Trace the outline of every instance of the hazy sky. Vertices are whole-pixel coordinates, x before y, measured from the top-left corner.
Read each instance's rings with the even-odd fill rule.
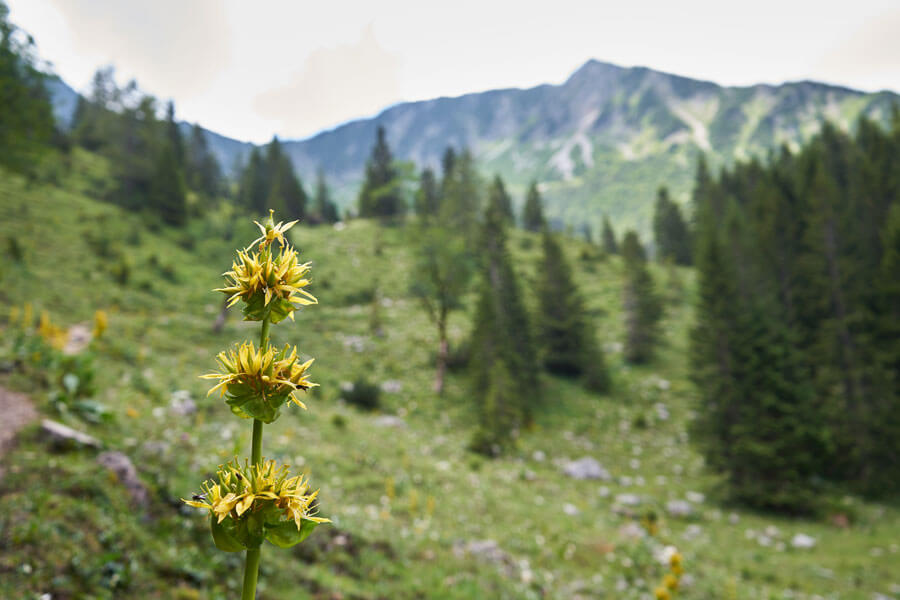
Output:
[[[900,0],[757,0],[737,2],[725,0],[580,0],[524,1],[460,0],[437,2],[410,0],[303,2],[255,0],[8,0],[13,21],[34,35],[40,53],[74,88],[85,91],[95,68],[104,64],[115,64],[121,83],[133,76],[147,92],[175,100],[178,116],[236,138],[262,142],[277,133],[282,138],[304,137],[356,117],[373,115],[391,103],[504,87],[526,87],[546,82],[559,83],[590,57],[626,66],[639,65],[731,85],[813,78],[867,90],[900,89]]]

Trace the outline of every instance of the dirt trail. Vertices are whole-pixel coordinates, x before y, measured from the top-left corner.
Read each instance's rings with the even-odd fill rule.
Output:
[[[28,396],[8,390],[0,386],[0,458],[12,444],[18,431],[26,425],[37,418],[37,413]],[[2,477],[2,466],[0,466],[0,477]]]

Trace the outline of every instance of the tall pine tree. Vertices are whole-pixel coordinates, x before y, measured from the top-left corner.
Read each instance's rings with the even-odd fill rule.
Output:
[[[619,245],[614,231],[609,220],[608,216],[604,215],[602,234],[602,245],[605,252],[609,254],[619,254]]]
[[[386,139],[386,133],[384,127],[379,125],[376,131],[376,140],[365,169],[365,178],[359,194],[358,201],[359,214],[363,217],[377,217],[385,221],[395,220],[405,214],[406,208],[400,184],[400,179],[394,164],[394,160]]]
[[[683,218],[680,207],[670,199],[667,188],[661,187],[658,192],[653,221],[653,226],[656,244],[657,258],[661,261],[671,261],[679,265],[691,265],[692,244],[686,222]]]
[[[539,231],[545,226],[545,221],[541,196],[538,190],[537,182],[533,181],[530,185],[527,193],[523,210],[523,226],[526,230],[533,231]]]
[[[538,338],[542,346],[542,358],[545,368],[552,373],[572,377],[583,377],[587,387],[593,391],[602,392],[608,391],[610,383],[609,374],[596,339],[596,333],[585,308],[584,301],[575,284],[569,263],[565,258],[561,247],[554,235],[545,227],[542,237],[543,256],[539,269],[537,291],[539,307]]]
[[[493,204],[487,209],[481,233],[480,253],[481,265],[480,292],[473,325],[471,367],[479,420],[479,425],[471,444],[473,450],[491,456],[501,453],[513,440],[518,429],[531,422],[540,398],[540,384],[534,364],[536,354],[528,316],[506,245],[505,216],[499,206]]]
[[[624,356],[627,361],[633,363],[646,363],[652,358],[659,338],[659,322],[662,316],[662,303],[646,263],[646,256],[635,232],[628,230],[623,241],[623,255],[625,263],[624,309],[626,325],[626,335],[624,347]]]

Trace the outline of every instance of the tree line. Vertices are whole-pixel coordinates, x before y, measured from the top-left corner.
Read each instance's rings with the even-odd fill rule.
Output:
[[[713,176],[702,160],[698,166],[693,197],[696,226],[696,259],[699,281],[696,325],[692,334],[692,371],[701,400],[694,431],[709,464],[724,474],[733,497],[755,506],[794,511],[810,510],[825,485],[840,485],[869,494],[892,494],[900,487],[900,218],[900,118],[896,109],[888,129],[863,118],[850,135],[829,124],[797,153],[784,148],[765,159],[740,163]]]

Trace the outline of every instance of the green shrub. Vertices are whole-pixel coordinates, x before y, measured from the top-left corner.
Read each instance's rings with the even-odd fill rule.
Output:
[[[376,410],[380,405],[380,395],[381,391],[378,385],[367,381],[363,378],[359,378],[351,384],[346,384],[342,386],[340,397],[349,404],[364,410]]]

